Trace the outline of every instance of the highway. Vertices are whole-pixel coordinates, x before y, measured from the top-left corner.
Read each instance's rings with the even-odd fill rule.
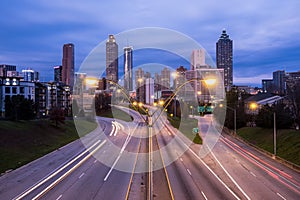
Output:
[[[98,117],[99,128],[82,138],[22,167],[0,177],[0,199],[102,199],[193,199],[300,199],[300,177],[299,172],[294,171],[266,156],[245,144],[226,134],[216,135],[213,130],[217,128],[210,114],[203,117],[197,117],[201,135],[204,139],[204,145],[192,144],[186,137],[171,126],[163,115],[149,128],[143,122],[138,113],[130,111],[130,115],[134,116],[134,121],[130,122]],[[205,143],[215,139],[216,143],[213,148]],[[204,150],[208,152],[205,156],[201,156],[200,152]],[[157,117],[159,113],[155,113],[152,118]],[[150,130],[152,137],[148,137]]]

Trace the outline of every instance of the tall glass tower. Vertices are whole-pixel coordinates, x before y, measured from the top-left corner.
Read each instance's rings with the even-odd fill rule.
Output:
[[[62,67],[62,82],[72,87],[73,87],[74,83],[74,44],[70,43],[66,44],[64,44],[63,49]]]
[[[106,43],[106,79],[109,80],[114,81],[112,82],[118,83],[118,45],[116,42],[114,35],[109,35],[109,37]]]
[[[133,54],[133,48],[131,47],[124,47],[124,88],[128,91],[132,91],[133,89],[133,83],[132,70],[133,66],[132,63],[133,57],[132,52]]]
[[[224,29],[216,44],[216,56],[217,68],[220,69],[224,69],[224,87],[228,92],[233,84],[233,41],[230,39],[228,34],[227,34],[225,29]]]

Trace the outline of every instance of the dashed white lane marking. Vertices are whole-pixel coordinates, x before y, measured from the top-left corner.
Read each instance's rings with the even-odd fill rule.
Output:
[[[206,200],[208,200],[206,196],[202,190],[201,193],[205,199]]]
[[[189,169],[186,169],[190,176],[192,175]]]
[[[283,197],[280,193],[276,193],[278,196],[285,200],[287,199]]]
[[[180,161],[183,162],[183,160],[184,159],[180,158]]]
[[[57,196],[59,197],[55,199],[58,200],[62,198],[62,193],[60,196]]]
[[[255,177],[257,176],[252,172],[250,170],[250,174],[254,176]]]
[[[85,174],[86,173],[82,173],[79,177],[79,179],[83,177]]]
[[[240,161],[236,159],[234,160],[238,163],[240,163]]]
[[[96,160],[93,162],[96,163],[98,161]]]

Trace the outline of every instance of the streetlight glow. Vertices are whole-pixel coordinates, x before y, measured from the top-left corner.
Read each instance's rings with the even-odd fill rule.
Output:
[[[207,79],[203,81],[208,85],[214,85],[216,83],[216,79]]]
[[[162,100],[160,100],[159,103],[162,107],[164,105],[164,101]]]
[[[85,81],[87,85],[91,86],[95,86],[97,84],[98,80],[95,78],[86,78]]]
[[[252,110],[256,110],[258,106],[256,102],[252,102],[251,104],[250,102],[249,108]]]

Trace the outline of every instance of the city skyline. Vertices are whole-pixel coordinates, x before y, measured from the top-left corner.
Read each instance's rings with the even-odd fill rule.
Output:
[[[75,59],[75,71],[77,71],[84,59],[95,46],[106,39],[108,34],[115,34],[130,29],[140,27],[164,27],[184,33],[200,43],[215,60],[215,43],[222,29],[226,28],[235,42],[233,55],[234,59],[234,84],[260,84],[261,79],[267,79],[272,77],[272,72],[277,70],[294,71],[299,71],[299,52],[300,42],[298,36],[299,32],[296,28],[300,22],[300,17],[296,8],[300,6],[298,1],[280,2],[275,3],[255,1],[245,3],[232,1],[222,3],[193,1],[188,5],[182,2],[171,4],[168,0],[161,3],[155,2],[135,2],[133,7],[121,2],[103,2],[97,4],[90,2],[83,5],[77,0],[71,5],[64,2],[35,2],[15,0],[14,4],[2,1],[1,6],[6,8],[3,14],[11,17],[0,19],[2,29],[1,34],[0,63],[15,65],[21,68],[29,67],[41,73],[41,81],[52,80],[53,76],[52,66],[60,65],[61,59],[61,44],[71,42],[76,45]],[[112,18],[107,12],[113,4],[120,5],[115,7],[117,13]],[[169,62],[168,66],[177,68],[174,62]],[[174,12],[162,12],[167,8]],[[139,61],[137,56],[134,60],[135,64]],[[104,12],[97,12],[100,8]],[[224,6],[232,9],[223,9]],[[69,9],[65,13],[65,7]],[[127,16],[126,20],[121,16]],[[180,15],[173,13],[181,13]]]

